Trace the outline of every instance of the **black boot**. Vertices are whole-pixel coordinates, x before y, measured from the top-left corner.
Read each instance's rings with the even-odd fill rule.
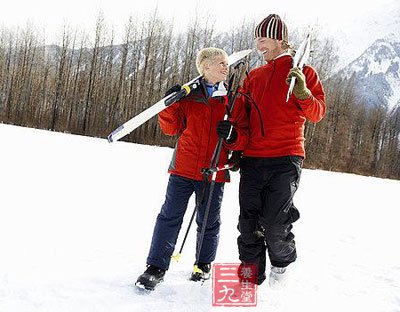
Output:
[[[139,276],[135,285],[141,288],[143,288],[147,290],[154,290],[157,285],[163,281],[166,270],[157,267],[152,265],[148,265],[148,266],[144,273]]]
[[[199,263],[196,265],[195,263],[194,268],[194,269],[191,275],[190,280],[193,281],[204,281],[209,279],[211,275],[211,264],[207,263]]]

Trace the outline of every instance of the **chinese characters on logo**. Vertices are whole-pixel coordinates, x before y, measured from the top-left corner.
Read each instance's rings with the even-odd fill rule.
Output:
[[[255,265],[245,264],[247,265],[229,263],[229,264],[224,263],[222,264],[213,264],[213,306],[256,306],[257,302],[257,286],[255,282],[257,275],[257,268]]]

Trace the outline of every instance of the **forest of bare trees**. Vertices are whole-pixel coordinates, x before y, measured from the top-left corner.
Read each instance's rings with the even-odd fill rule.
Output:
[[[193,19],[187,29],[178,33],[171,23],[158,18],[156,14],[143,22],[131,20],[127,24],[123,44],[115,44],[115,35],[108,30],[103,19],[98,17],[94,39],[89,40],[86,35],[64,29],[59,45],[48,46],[40,36],[31,29],[12,31],[2,28],[0,35],[0,121],[5,123],[104,138],[118,126],[161,98],[168,87],[185,82],[196,76],[195,58],[198,50],[207,46],[223,47],[228,53],[253,47],[252,31],[255,23],[245,21],[234,26],[229,33],[216,33],[211,22],[198,18]],[[311,64],[316,68],[324,85],[327,96],[327,116],[318,124],[308,123],[306,127],[306,146],[307,152],[306,167],[396,179],[400,179],[400,108],[389,110],[384,107],[369,107],[355,98],[352,78],[345,80],[333,75],[338,62],[337,50],[332,39],[320,39],[314,35]],[[124,139],[139,143],[172,146],[175,139],[161,134],[157,122],[157,118],[153,118]],[[298,30],[292,33],[293,43],[302,36]],[[251,63],[253,67],[262,63],[254,55]]]

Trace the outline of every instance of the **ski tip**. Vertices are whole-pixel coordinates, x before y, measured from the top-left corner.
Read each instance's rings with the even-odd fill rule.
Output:
[[[246,49],[248,50],[244,50],[232,53],[233,54],[229,55],[228,60],[229,66],[233,65],[234,64],[238,61],[247,56],[254,50],[250,49]]]
[[[124,129],[124,125],[121,125],[107,136],[108,142],[111,143],[112,143],[119,140],[120,139],[127,134],[121,135],[121,131]]]
[[[114,143],[113,138],[111,134],[107,136],[107,139],[109,143],[113,143],[113,141]]]

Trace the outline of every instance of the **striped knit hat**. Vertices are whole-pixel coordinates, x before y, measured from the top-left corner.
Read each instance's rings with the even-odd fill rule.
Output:
[[[256,26],[254,33],[254,38],[263,37],[274,39],[281,40],[288,42],[288,32],[287,27],[278,15],[274,14],[270,14],[269,16],[264,19],[261,23]]]

